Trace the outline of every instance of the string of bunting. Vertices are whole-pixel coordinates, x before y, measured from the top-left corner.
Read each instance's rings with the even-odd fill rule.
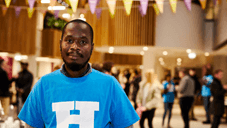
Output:
[[[96,8],[97,5],[99,5],[100,0],[88,0],[89,7],[92,14],[96,13],[97,18],[101,18],[100,17],[102,10],[107,9],[109,9],[110,14],[113,19],[115,12],[116,9],[125,9],[126,13],[126,15],[130,15],[131,11],[131,8],[138,8],[141,14],[141,16],[145,16],[147,12],[147,8],[150,6],[152,6],[154,8],[156,15],[160,15],[159,14],[164,12],[163,8],[164,2],[168,2],[168,1],[160,0],[138,0],[140,1],[140,5],[138,6],[132,6],[133,0],[122,0],[124,5],[124,7],[116,7],[116,0],[106,0],[108,7],[102,7]],[[21,9],[27,9],[29,19],[30,18],[31,18],[33,14],[34,10],[40,10],[44,15],[47,10],[45,7],[45,9],[41,7],[34,7],[35,1],[37,0],[25,0],[29,7],[25,6],[18,6],[10,5],[11,1],[11,0],[5,0],[5,6],[1,5],[2,7],[3,16],[5,15],[8,8],[10,7],[15,9],[15,13],[17,17],[19,16]],[[72,9],[67,9],[67,12],[71,15],[77,11],[78,1],[80,0],[68,0],[70,5]],[[170,5],[173,13],[176,13],[177,1],[179,0],[169,0],[169,2]],[[191,4],[192,0],[184,0],[185,5],[188,10],[191,11]],[[207,0],[199,0],[201,5],[202,9],[205,9]],[[50,0],[50,6],[55,6],[57,0]],[[59,10],[51,10],[54,11],[55,18],[58,18]],[[214,6],[217,3],[221,4],[220,3],[221,0],[213,0]],[[148,1],[154,1],[156,2],[152,4],[148,4]],[[12,0],[12,2],[15,3],[16,1],[17,0]],[[85,9],[82,10],[86,13],[87,10]]]

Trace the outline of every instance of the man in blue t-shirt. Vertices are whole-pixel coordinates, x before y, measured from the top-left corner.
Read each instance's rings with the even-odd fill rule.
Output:
[[[132,127],[133,124],[139,120],[138,116],[120,85],[114,77],[105,74],[91,68],[90,64],[88,62],[92,53],[93,47],[93,29],[87,22],[80,20],[72,20],[64,26],[60,44],[60,49],[62,58],[64,63],[61,69],[44,76],[36,83],[28,97],[18,117],[26,123],[26,127],[30,128],[34,127],[41,128],[45,127],[50,128],[119,128]]]
[[[165,81],[162,83],[164,87],[164,92],[163,96],[164,104],[164,108],[165,110],[163,115],[162,126],[164,126],[164,123],[165,117],[167,113],[168,110],[169,112],[169,114],[167,128],[168,128],[172,127],[170,125],[171,114],[174,101],[175,96],[174,92],[175,90],[175,86],[173,82],[171,80],[171,75],[169,74],[165,76]]]

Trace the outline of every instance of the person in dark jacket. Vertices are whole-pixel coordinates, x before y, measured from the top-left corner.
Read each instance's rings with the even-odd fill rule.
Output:
[[[220,69],[219,69],[214,72],[214,77],[213,81],[211,85],[211,91],[213,98],[213,110],[214,114],[212,126],[211,128],[218,128],[218,127],[220,123],[220,119],[224,113],[224,95],[227,89],[227,85],[223,86],[221,82],[221,80],[223,77],[223,71]]]
[[[22,98],[22,105],[25,102],[31,90],[32,85],[33,81],[33,76],[28,70],[28,63],[26,62],[21,62],[21,65],[22,71],[18,73],[18,78],[16,80],[17,93],[18,103],[19,104],[18,107],[18,112],[19,112],[22,106],[20,104],[20,98]]]
[[[195,118],[194,111],[195,102],[201,90],[201,85],[196,75],[196,70],[193,68],[192,67],[189,71],[189,73],[190,77],[194,80],[195,86],[194,97],[194,101],[189,113],[191,121],[192,120],[196,120],[194,121],[198,120]]]
[[[132,98],[132,100],[135,104],[134,108],[137,109],[136,98],[139,88],[139,84],[141,81],[141,76],[139,72],[138,73],[137,69],[134,70],[135,75],[131,83],[133,86],[132,96],[131,94]]]
[[[6,115],[7,116],[9,111],[10,99],[10,91],[9,93],[10,84],[15,80],[14,78],[10,80],[9,80],[7,72],[3,69],[3,67],[5,63],[3,59],[0,59],[0,82],[1,80],[0,87],[0,99],[2,106],[4,110],[4,115]]]

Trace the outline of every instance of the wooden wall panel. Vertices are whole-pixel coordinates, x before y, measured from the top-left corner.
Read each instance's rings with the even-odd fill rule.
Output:
[[[100,19],[97,19],[95,14],[91,14],[90,10],[85,16],[87,20],[88,23],[90,23],[94,30],[94,43],[98,46],[139,46],[143,45],[152,46],[154,45],[155,19],[155,14],[154,10],[152,6],[149,6],[147,12],[146,16],[142,17],[139,11],[138,7],[141,3],[138,1],[134,1],[133,3],[133,7],[131,10],[131,14],[127,17],[125,10],[124,12],[123,6],[124,6],[122,1],[117,1],[116,6],[116,10],[114,18],[110,18],[110,14],[108,9],[103,9],[102,12]],[[103,8],[108,8],[105,0],[101,0],[100,4],[99,6]]]
[[[29,18],[28,17],[27,9],[22,8],[19,17],[15,17],[15,9],[10,6],[7,10],[6,14],[4,16],[1,8],[0,11],[0,51],[5,52],[9,52],[14,53],[18,52],[22,54],[31,55],[35,54],[36,32],[36,24],[37,20],[36,16],[36,12],[35,10],[31,19]],[[13,5],[22,6],[26,6],[25,1],[21,0],[17,0],[15,4],[10,4]],[[4,5],[4,2],[1,0],[0,5]]]
[[[110,61],[117,65],[142,65],[142,56],[138,55],[127,55],[117,54],[113,54],[105,53],[104,57],[104,61]]]

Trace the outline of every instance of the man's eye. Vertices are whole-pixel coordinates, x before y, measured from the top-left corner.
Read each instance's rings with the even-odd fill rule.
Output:
[[[73,41],[74,40],[70,39],[65,40],[69,43],[73,43]]]
[[[81,42],[80,40],[80,45],[83,45],[87,43],[87,42],[82,40]]]

